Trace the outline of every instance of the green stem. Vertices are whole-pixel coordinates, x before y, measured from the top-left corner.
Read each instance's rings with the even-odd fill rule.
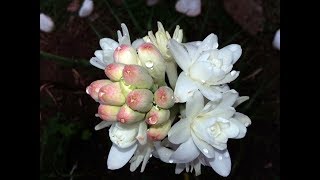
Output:
[[[40,51],[40,57],[43,57],[39,59],[42,60],[40,59],[44,60],[45,59],[54,61],[68,66],[79,66],[86,67],[90,66],[90,64],[87,60],[81,59],[75,60],[77,59],[71,59],[64,57],[56,55],[42,51]]]
[[[118,15],[116,15],[114,11],[113,10],[113,9],[109,3],[108,0],[105,0],[105,2],[109,10],[120,26],[121,22],[121,20],[120,20]]]

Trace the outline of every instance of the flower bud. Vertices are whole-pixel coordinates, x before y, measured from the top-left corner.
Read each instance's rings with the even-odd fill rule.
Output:
[[[161,124],[169,120],[170,115],[170,111],[165,109],[160,109],[154,106],[153,106],[149,112],[147,114],[145,120],[147,124],[152,125],[156,125]]]
[[[104,79],[102,80],[97,80],[91,83],[86,89],[86,93],[90,95],[95,101],[98,101],[98,95],[101,87],[105,86],[112,83],[110,80]]]
[[[127,85],[131,85],[140,89],[150,89],[153,84],[153,79],[143,67],[136,65],[125,65],[124,69],[123,70],[123,75],[124,81]]]
[[[159,141],[164,139],[167,135],[169,130],[170,130],[172,123],[172,121],[170,120],[168,121],[163,124],[156,125],[152,125],[148,130],[147,135],[148,138],[154,141]]]
[[[151,76],[155,79],[155,83],[159,84],[160,85],[165,85],[165,75],[166,65],[164,60],[161,54],[157,48],[151,43],[144,43],[138,47],[137,52],[138,50],[138,55],[141,62],[142,66],[146,68]]]
[[[158,106],[162,108],[167,109],[171,108],[174,104],[174,94],[172,89],[166,86],[161,86],[154,94],[154,98],[155,102]]]
[[[122,77],[122,72],[124,68],[124,64],[116,63],[112,63],[108,65],[107,66],[105,69],[105,73],[108,78],[113,81],[120,81],[120,80]]]
[[[120,109],[119,113],[117,115],[117,120],[121,122],[121,123],[130,124],[139,121],[143,120],[146,114],[138,112],[131,109],[128,105],[124,104]]]
[[[130,46],[130,45],[123,44],[121,45],[115,49],[113,56],[116,63],[131,64],[138,64],[138,57],[135,49]]]
[[[99,92],[99,99],[100,103],[107,105],[118,106],[120,106],[124,104],[125,102],[125,97],[122,93],[121,89],[120,84],[119,82],[114,82],[110,84],[102,87]]]
[[[132,109],[141,112],[147,112],[152,108],[153,104],[153,94],[150,90],[146,89],[135,89],[129,93],[126,99],[126,104]]]
[[[117,121],[117,115],[120,110],[120,107],[116,106],[113,106],[100,104],[98,108],[98,114],[101,119],[107,121]]]

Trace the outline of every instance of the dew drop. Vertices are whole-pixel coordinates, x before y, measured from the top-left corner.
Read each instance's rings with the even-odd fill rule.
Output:
[[[203,149],[203,152],[207,154],[208,154],[208,149]]]
[[[151,153],[149,157],[150,157],[151,159],[152,155]]]
[[[148,61],[145,63],[146,67],[151,68],[152,68],[154,64],[152,63],[154,62]]]

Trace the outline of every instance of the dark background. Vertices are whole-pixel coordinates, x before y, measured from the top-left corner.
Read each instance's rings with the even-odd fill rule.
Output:
[[[155,179],[155,177],[173,177],[179,179],[257,179],[261,180],[280,179],[280,52],[272,47],[272,41],[275,33],[280,27],[280,0],[202,0],[202,13],[196,17],[189,17],[175,11],[175,1],[169,0],[160,0],[158,4],[149,8],[143,0],[94,0],[95,8],[92,14],[86,18],[81,18],[77,15],[77,11],[71,12],[67,10],[71,2],[76,7],[77,2],[81,5],[82,1],[72,0],[42,0],[40,4],[40,11],[50,16],[55,21],[55,30],[50,33],[40,33],[40,179],[109,179],[127,177],[143,179]],[[247,135],[241,140],[228,140],[228,147],[232,160],[232,170],[229,178],[223,178],[218,175],[209,167],[202,166],[202,175],[196,177],[191,173],[182,172],[179,176],[174,174],[174,165],[164,163],[152,157],[147,165],[144,173],[140,173],[138,168],[136,172],[130,173],[128,164],[119,170],[112,171],[107,169],[106,160],[111,144],[106,130],[96,131],[92,128],[101,121],[93,115],[97,112],[98,105],[85,92],[85,88],[94,80],[105,78],[103,71],[91,66],[88,62],[95,50],[99,49],[99,39],[106,37],[116,39],[116,30],[120,29],[120,22],[127,24],[130,34],[131,40],[145,36],[148,30],[157,31],[156,21],[161,21],[167,31],[171,34],[178,23],[184,32],[184,41],[202,40],[210,33],[214,33],[218,36],[219,48],[232,43],[240,44],[243,50],[240,60],[235,64],[234,69],[240,71],[240,76],[229,85],[243,95],[250,96],[250,100],[239,106],[236,110],[249,116],[252,121],[252,125],[248,127]]]

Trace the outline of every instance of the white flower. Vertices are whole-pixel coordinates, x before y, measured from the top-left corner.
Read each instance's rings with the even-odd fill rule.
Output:
[[[148,161],[152,156],[152,153],[154,150],[153,142],[148,141],[145,145],[139,145],[137,149],[134,154],[134,155],[129,162],[131,163],[130,166],[130,171],[132,172],[136,170],[142,162],[141,168],[140,172],[143,172],[145,169],[146,165]]]
[[[148,35],[143,38],[145,42],[149,42],[153,44],[157,47],[164,59],[166,64],[166,73],[168,77],[170,85],[174,89],[176,84],[177,76],[177,65],[172,56],[167,46],[170,39],[174,39],[175,40],[180,43],[182,42],[183,36],[183,32],[179,25],[177,25],[172,37],[172,38],[167,30],[166,32],[161,22],[157,22],[158,26],[158,30],[154,35],[152,31],[148,31]]]
[[[85,17],[89,16],[92,12],[94,8],[94,5],[92,0],[84,0],[84,1],[79,11],[79,16],[81,17]]]
[[[53,31],[54,27],[54,23],[50,17],[42,13],[40,13],[40,30],[48,33]]]
[[[147,2],[147,6],[152,6],[156,5],[159,1],[160,0],[147,0],[146,4]]]
[[[181,44],[171,39],[168,44],[169,49],[177,63],[183,71],[179,75],[174,93],[175,94],[176,102],[186,102],[191,96],[194,91],[200,90],[203,95],[210,100],[214,101],[221,98],[221,93],[229,89],[226,84],[236,79],[239,75],[239,71],[231,71],[234,63],[238,60],[242,53],[242,50],[240,46],[236,44],[232,44],[218,50],[217,36],[213,34],[209,34],[201,43],[198,42]]]
[[[222,176],[228,176],[231,169],[231,162],[227,147],[227,140],[230,138],[238,139],[244,137],[246,133],[246,127],[250,125],[251,121],[246,115],[236,112],[233,106],[237,106],[249,97],[239,97],[237,91],[231,90],[224,93],[221,100],[218,102],[211,101],[204,106],[204,99],[200,92],[196,91],[190,100],[186,104],[185,118],[184,115],[170,130],[168,134],[168,140],[174,144],[181,145],[173,152],[167,149],[160,148],[156,146],[158,154],[163,158],[161,159],[172,163],[176,163],[183,164],[192,162],[202,154],[204,155],[205,159],[202,164],[209,164],[216,172]]]
[[[176,10],[181,13],[186,14],[186,15],[191,17],[198,16],[201,12],[201,0],[178,0],[175,6]]]
[[[280,50],[280,29],[278,30],[277,31],[275,34],[273,41],[273,44],[272,42],[273,46],[277,49]]]
[[[102,50],[98,50],[94,52],[95,57],[90,58],[90,63],[94,66],[100,69],[104,70],[107,65],[112,63],[115,62],[114,57],[114,51],[121,45],[128,45],[128,47],[132,47],[136,49],[136,48],[144,42],[142,39],[138,39],[134,41],[131,46],[131,44],[130,37],[128,29],[126,25],[122,23],[121,25],[122,31],[122,33],[119,29],[117,32],[118,38],[118,43],[114,40],[109,38],[105,38],[101,39],[99,43]]]

